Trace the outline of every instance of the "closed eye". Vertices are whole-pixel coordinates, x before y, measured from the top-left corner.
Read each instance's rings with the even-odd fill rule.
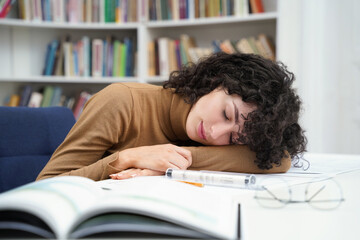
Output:
[[[227,115],[225,109],[223,112],[223,115],[226,120],[230,120]]]

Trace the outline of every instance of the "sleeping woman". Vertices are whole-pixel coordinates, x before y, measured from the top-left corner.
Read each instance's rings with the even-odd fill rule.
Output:
[[[62,175],[74,175],[86,177],[94,180],[113,179],[124,179],[139,176],[163,175],[167,168],[201,170],[210,170],[249,173],[277,173],[286,172],[290,167],[292,162],[305,151],[306,143],[304,132],[298,122],[302,102],[292,86],[295,77],[283,64],[250,54],[236,54],[216,53],[195,64],[186,65],[179,71],[172,72],[168,80],[162,87],[148,84],[136,83],[113,83],[94,95],[86,104],[80,117],[39,175],[37,180]]]

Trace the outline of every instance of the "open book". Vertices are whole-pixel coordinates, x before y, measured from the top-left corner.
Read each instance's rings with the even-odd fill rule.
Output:
[[[81,177],[64,176],[34,182],[10,191],[0,194],[0,238],[13,237],[23,238],[28,237],[58,239],[78,238],[153,237],[209,238],[234,239],[238,237],[239,231],[239,205],[230,198],[206,191],[206,189],[178,182],[160,177],[142,177],[126,180],[108,180],[97,182]]]

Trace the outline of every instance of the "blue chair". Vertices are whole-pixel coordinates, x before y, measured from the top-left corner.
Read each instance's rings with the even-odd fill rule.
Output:
[[[70,109],[63,107],[32,108],[22,107],[0,107],[0,193],[25,184],[34,181],[42,169],[46,164],[55,150],[60,145],[75,122],[73,114]]]

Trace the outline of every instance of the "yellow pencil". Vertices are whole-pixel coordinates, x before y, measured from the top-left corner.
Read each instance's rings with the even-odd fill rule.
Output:
[[[180,182],[189,184],[199,187],[203,187],[204,185],[205,184],[192,182],[177,180]]]

